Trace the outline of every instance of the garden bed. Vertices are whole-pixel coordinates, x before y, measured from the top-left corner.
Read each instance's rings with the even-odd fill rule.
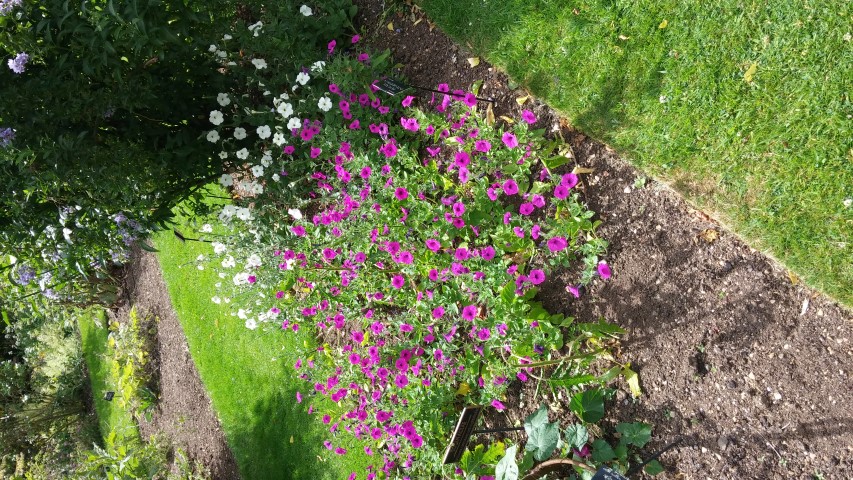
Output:
[[[853,445],[848,434],[853,428],[853,393],[848,387],[853,366],[853,326],[850,312],[805,286],[771,259],[750,248],[707,215],[694,209],[665,185],[647,179],[608,148],[571,128],[548,108],[531,99],[522,108],[534,110],[539,121],[535,126],[563,136],[572,146],[576,165],[594,170],[581,178],[585,200],[604,222],[598,233],[611,242],[607,258],[615,273],[608,283],[597,282],[577,300],[566,292],[558,276],[552,276],[537,295],[547,309],[591,322],[601,316],[626,328],[620,356],[639,372],[644,395],[635,401],[621,394],[608,407],[607,417],[615,421],[645,421],[655,426],[653,440],[646,448],[649,453],[680,437],[686,439],[680,448],[664,455],[662,461],[673,478],[716,475],[775,478],[846,478],[853,475]],[[510,88],[507,78],[484,61],[471,68],[470,54],[452,42],[420,14],[405,10],[383,11],[376,2],[359,1],[359,22],[368,42],[377,49],[389,48],[412,84],[428,87],[447,82],[451,88],[467,89],[476,81],[483,81],[481,96],[495,97],[495,115],[520,116],[519,98],[528,94]],[[494,418],[493,423],[515,423],[537,407],[539,400],[508,409],[506,419]],[[532,383],[511,394],[507,403],[531,397],[536,385]]]

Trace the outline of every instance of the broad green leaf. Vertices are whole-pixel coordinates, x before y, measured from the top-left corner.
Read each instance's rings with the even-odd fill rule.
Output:
[[[615,453],[612,448],[604,439],[598,439],[593,442],[592,449],[592,458],[596,463],[600,463],[605,462],[612,460],[616,457]]]
[[[559,426],[557,422],[553,422],[538,426],[532,429],[524,449],[533,452],[534,458],[538,461],[543,461],[550,457],[556,448],[560,441]]]
[[[493,465],[497,463],[499,458],[503,457],[505,453],[505,446],[503,442],[497,441],[498,442],[491,443],[489,449],[485,453],[482,460],[482,463],[488,465]]]
[[[533,413],[524,419],[524,424],[525,430],[528,436],[532,435],[532,431],[537,427],[547,424],[548,420],[548,409],[546,405],[542,405]]]
[[[664,471],[664,467],[660,463],[660,462],[656,460],[652,460],[647,464],[645,465],[644,470],[645,473],[651,476],[656,476]]]
[[[561,378],[552,378],[548,381],[554,386],[559,386],[563,387],[568,388],[587,383],[595,382],[598,378],[593,375],[585,374],[587,375],[582,375],[572,376]]]
[[[574,424],[569,426],[568,426],[565,433],[566,437],[565,441],[572,447],[580,449],[582,447],[588,442],[589,438],[588,432],[585,426],[581,424]]]
[[[650,425],[640,422],[635,423],[621,423],[616,426],[616,431],[621,434],[621,441],[641,448],[646,445],[651,438],[652,429]]]
[[[570,409],[583,421],[589,423],[594,423],[600,420],[604,415],[604,403],[602,393],[600,389],[591,389],[574,395],[570,403]]]
[[[495,470],[496,480],[517,480],[519,475],[519,467],[516,462],[515,457],[517,449],[517,445],[514,445],[506,449],[506,454],[498,463]]]

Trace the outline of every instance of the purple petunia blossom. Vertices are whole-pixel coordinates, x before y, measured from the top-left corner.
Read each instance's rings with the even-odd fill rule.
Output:
[[[532,111],[528,110],[524,110],[522,113],[522,120],[531,125],[535,123],[537,119],[536,118]]]
[[[405,282],[404,278],[400,275],[395,275],[392,279],[391,283],[393,287],[399,289],[403,287],[405,283]]]
[[[473,321],[477,315],[478,309],[477,305],[469,305],[464,307],[462,311],[462,318],[468,321]]]
[[[553,237],[547,241],[547,245],[550,251],[553,252],[561,251],[567,247],[567,242],[565,238],[561,237]]]
[[[0,147],[4,148],[8,146],[15,137],[15,131],[11,128],[0,129]]]
[[[569,173],[564,175],[563,175],[561,180],[561,184],[570,189],[577,185],[579,181],[578,176],[574,173]]]
[[[402,201],[408,198],[409,194],[407,190],[407,189],[400,187],[395,190],[394,194],[397,199]]]
[[[561,184],[556,187],[555,186],[554,195],[555,197],[562,200],[566,199],[569,193],[569,188],[562,184]]]
[[[568,285],[566,287],[566,291],[572,294],[575,298],[579,298],[580,296],[580,286]]]
[[[475,150],[484,153],[490,151],[491,147],[491,143],[485,140],[477,140],[474,146]]]
[[[509,132],[505,132],[502,137],[502,141],[507,148],[511,149],[516,147],[519,145],[516,137],[513,133]]]
[[[528,202],[526,202],[521,204],[519,210],[522,215],[529,215],[533,212],[535,208],[533,204]]]
[[[498,400],[496,399],[491,402],[491,404],[492,406],[499,411],[503,411],[505,408],[505,406]]]
[[[606,280],[610,277],[612,273],[610,267],[603,261],[598,264],[597,269],[598,274],[600,275],[602,279]]]
[[[546,277],[544,272],[540,269],[531,270],[529,277],[530,282],[536,285],[540,284],[544,281]]]
[[[424,243],[426,243],[426,247],[430,250],[434,252],[437,252],[441,247],[441,245],[439,241],[434,239],[429,239]]]
[[[445,311],[443,307],[439,306],[435,308],[431,311],[433,318],[438,319],[442,317],[444,315]]]
[[[489,261],[492,260],[495,256],[495,252],[494,248],[490,246],[487,246],[482,249],[480,255],[483,260]]]
[[[514,195],[518,193],[519,189],[518,185],[513,179],[509,179],[504,182],[502,186],[503,190],[506,195]]]
[[[11,12],[14,7],[22,5],[22,0],[0,0],[0,16],[4,16]]]

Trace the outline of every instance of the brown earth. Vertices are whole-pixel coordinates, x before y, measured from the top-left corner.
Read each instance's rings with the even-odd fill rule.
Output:
[[[660,458],[667,470],[662,478],[853,478],[853,316],[832,300],[793,280],[782,266],[750,247],[662,183],[647,179],[608,147],[576,131],[547,106],[532,100],[523,107],[534,111],[539,119],[536,127],[564,137],[573,147],[576,166],[594,168],[594,173],[582,177],[585,200],[603,222],[599,233],[611,243],[606,259],[615,273],[609,281],[596,283],[577,300],[563,290],[569,277],[550,279],[538,296],[548,308],[589,322],[601,316],[626,328],[621,359],[639,372],[644,394],[636,400],[621,392],[608,406],[608,422],[643,421],[654,425],[653,441],[646,447],[647,454],[680,437],[685,442]],[[384,2],[357,0],[360,10],[357,23],[372,49],[391,49],[394,60],[402,64],[401,74],[412,84],[432,88],[439,83],[448,83],[452,89],[470,89],[474,81],[483,80],[481,95],[496,98],[495,115],[521,116],[516,99],[527,93],[509,88],[507,77],[484,61],[472,69],[466,59],[476,56],[455,44],[420,13],[399,5],[383,11]],[[557,398],[532,398],[534,388],[525,386],[508,399],[529,400],[493,423],[515,423],[544,400],[565,404]]]
[[[239,478],[239,471],[234,457],[226,442],[220,423],[213,410],[208,396],[191,357],[184,333],[172,305],[156,255],[135,247],[131,261],[125,271],[121,305],[110,314],[121,322],[127,319],[130,308],[135,306],[140,319],[149,318],[144,327],[150,334],[149,343],[149,365],[159,400],[150,421],[140,420],[140,432],[145,439],[154,434],[161,434],[167,437],[171,445],[183,449],[191,463],[199,462],[208,470],[212,479],[233,480]]]

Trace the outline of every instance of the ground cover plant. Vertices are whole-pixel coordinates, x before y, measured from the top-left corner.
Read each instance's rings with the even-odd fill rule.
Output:
[[[454,467],[441,467],[441,453],[462,402],[482,403],[502,412],[507,385],[543,376],[555,364],[563,368],[562,386],[583,397],[582,387],[605,384],[617,376],[636,377],[626,366],[607,365],[606,338],[622,331],[604,321],[584,323],[545,311],[534,299],[539,286],[555,268],[573,268],[576,281],[566,286],[566,295],[580,295],[584,285],[612,274],[603,257],[607,243],[596,236],[592,215],[571,189],[579,182],[576,173],[556,170],[569,160],[530,126],[537,121],[532,112],[499,123],[478,105],[476,94],[438,86],[439,94],[417,99],[413,96],[385,97],[374,84],[388,71],[386,54],[358,51],[358,35],[328,42],[328,55],[295,72],[265,68],[269,60],[255,56],[257,96],[220,94],[210,113],[211,128],[208,138],[222,148],[222,158],[237,158],[219,181],[240,198],[236,205],[224,205],[218,218],[235,229],[212,244],[221,283],[210,299],[215,304],[228,304],[248,329],[301,335],[307,329],[310,339],[283,354],[306,385],[292,397],[330,429],[323,444],[331,455],[348,456],[347,437],[365,442],[363,453],[374,458],[364,475],[411,477],[454,472]],[[583,421],[596,422],[602,416],[585,413],[580,402],[577,414]],[[609,373],[595,376],[591,366],[600,359]],[[601,390],[591,394],[601,401]]]
[[[811,284],[849,305],[853,302],[851,258],[853,158],[849,80],[853,76],[849,4],[796,2],[745,5],[737,1],[632,3],[596,1],[554,2],[531,0],[460,2],[425,0],[416,2],[444,31],[509,73],[514,80],[566,115],[576,129],[598,138],[626,154],[641,168],[667,181],[704,209],[715,212],[755,247],[771,253]]]

